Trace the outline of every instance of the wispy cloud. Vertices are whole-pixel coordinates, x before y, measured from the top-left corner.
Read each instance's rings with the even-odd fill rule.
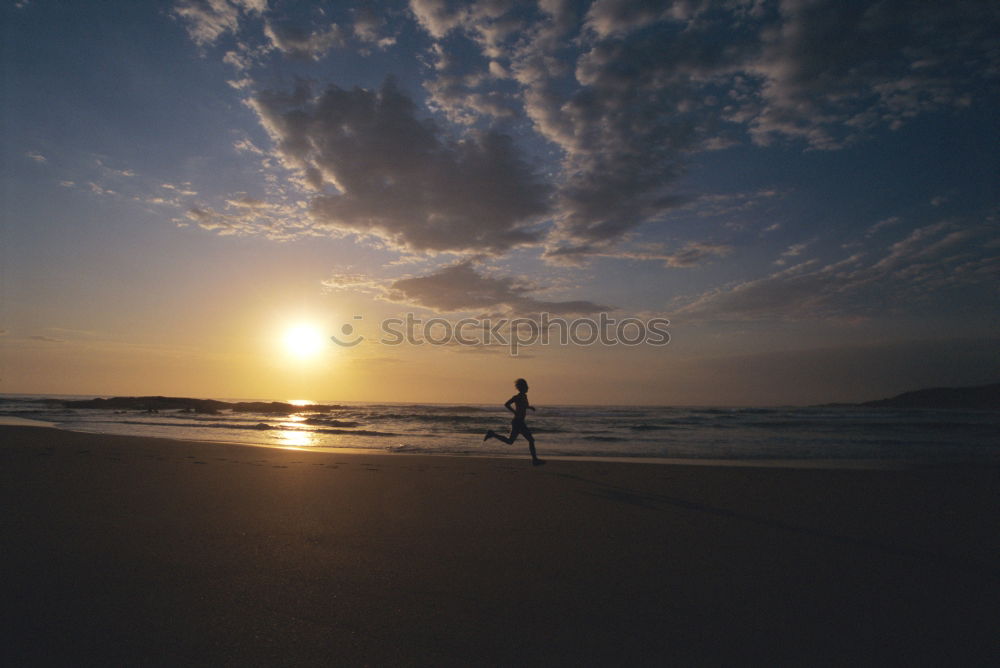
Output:
[[[915,307],[952,288],[988,287],[995,284],[1000,267],[1000,256],[980,245],[998,237],[997,227],[993,222],[961,228],[955,222],[945,221],[918,228],[879,254],[855,253],[837,261],[823,263],[814,257],[761,278],[733,283],[678,303],[675,316],[698,320],[753,320],[867,316],[888,310],[897,311]]]
[[[66,339],[62,339],[43,335],[31,335],[26,338],[34,341],[39,341],[49,343],[64,343]]]
[[[189,35],[194,42],[202,46],[209,45],[225,33],[234,33],[238,30],[240,19],[242,14],[261,15],[267,8],[267,0],[181,0],[173,7],[173,14],[184,23]]]
[[[881,220],[874,224],[866,231],[865,236],[870,237],[886,229],[897,225],[902,222],[902,218],[897,216],[893,216]]]
[[[795,258],[799,256],[813,243],[811,242],[805,242],[793,244],[781,253],[779,257],[774,263],[776,265],[782,266],[787,264],[790,258]]]
[[[734,247],[727,244],[698,241],[686,242],[678,250],[668,251],[662,249],[662,244],[649,245],[644,249],[610,249],[586,244],[575,246],[562,246],[547,252],[544,257],[555,264],[576,265],[591,257],[604,257],[631,260],[660,262],[667,268],[688,268],[703,264],[728,255],[734,251]]]

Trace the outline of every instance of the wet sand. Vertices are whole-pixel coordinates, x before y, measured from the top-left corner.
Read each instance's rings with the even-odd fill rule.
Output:
[[[2,655],[5,665],[355,665],[359,664],[710,665],[988,665],[1000,658],[1000,469],[938,466],[879,470],[666,465],[556,461],[535,469],[524,459],[321,453],[66,432],[45,428],[2,426],[0,432]]]

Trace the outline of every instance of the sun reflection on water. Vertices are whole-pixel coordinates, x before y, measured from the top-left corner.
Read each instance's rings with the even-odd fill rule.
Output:
[[[314,436],[310,431],[301,429],[284,429],[277,432],[276,435],[280,445],[287,447],[307,447],[315,444]]]

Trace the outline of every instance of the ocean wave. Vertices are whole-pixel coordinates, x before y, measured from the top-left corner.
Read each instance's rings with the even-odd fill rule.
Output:
[[[477,405],[449,405],[393,404],[368,404],[365,408],[381,412],[381,410],[405,413],[419,414],[423,415],[427,414],[446,413],[454,414],[461,413],[475,413],[488,412],[497,410],[496,408]]]
[[[482,416],[472,416],[436,413],[429,414],[421,413],[369,413],[364,415],[371,421],[378,420],[408,422],[447,423],[461,424],[474,423],[484,423],[484,419],[489,419]]]
[[[336,435],[352,435],[361,436],[384,437],[399,437],[401,434],[390,432],[383,432],[371,430],[355,429],[316,429],[314,430],[297,430],[309,433]]]
[[[633,431],[650,431],[673,430],[678,428],[678,425],[660,425],[640,424],[638,425],[632,425],[627,428]]]
[[[219,429],[236,430],[286,430],[289,428],[262,422],[257,422],[252,424],[225,422],[166,422],[158,420],[88,420],[85,424],[116,424],[146,426],[159,426],[175,428]]]
[[[363,423],[354,421],[347,421],[325,418],[307,418],[300,424],[304,424],[312,426],[331,427],[350,428],[359,426]]]

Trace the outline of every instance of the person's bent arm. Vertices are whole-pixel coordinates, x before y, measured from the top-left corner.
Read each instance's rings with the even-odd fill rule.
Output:
[[[516,397],[513,397],[507,401],[504,405],[505,408],[511,412],[515,414],[516,414],[516,410],[512,407],[512,405],[515,401]]]

